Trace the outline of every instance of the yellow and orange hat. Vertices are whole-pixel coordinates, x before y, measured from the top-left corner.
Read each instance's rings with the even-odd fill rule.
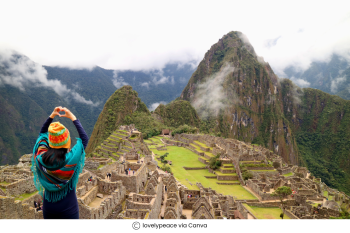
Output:
[[[51,123],[48,130],[49,134],[49,146],[52,148],[58,149],[61,148],[65,148],[69,149],[71,145],[71,141],[70,134],[67,128],[59,122],[54,122],[52,123]]]

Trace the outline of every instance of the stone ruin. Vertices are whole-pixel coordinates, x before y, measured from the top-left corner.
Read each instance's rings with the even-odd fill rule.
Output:
[[[178,134],[173,137],[169,136],[161,141],[166,145],[173,145],[186,147],[199,155],[199,159],[208,160],[203,153],[189,144],[193,144],[202,151],[209,151],[216,155],[220,154],[220,158],[226,169],[220,169],[220,173],[235,172],[238,176],[231,176],[236,179],[262,201],[277,201],[266,203],[255,200],[251,202],[240,200],[235,197],[221,194],[209,187],[205,188],[201,183],[195,184],[196,190],[188,188],[181,184],[171,175],[158,170],[156,161],[134,125],[121,127],[110,135],[91,155],[86,158],[84,171],[80,176],[76,191],[78,199],[80,218],[87,219],[184,219],[188,218],[199,219],[229,219],[256,218],[243,204],[264,207],[278,207],[291,218],[298,219],[321,219],[339,215],[340,206],[350,206],[350,198],[343,193],[328,187],[318,178],[311,176],[306,168],[290,165],[285,165],[282,158],[264,148],[246,143],[233,139],[227,139],[206,135]],[[38,201],[43,200],[34,187],[33,178],[30,168],[31,154],[20,157],[18,165],[0,166],[0,218],[29,219],[29,218],[42,219],[42,211],[37,212],[32,206],[34,200]],[[242,163],[256,164],[264,163],[269,161],[280,161],[281,166],[274,172],[253,172],[253,179],[243,180],[240,169]],[[270,195],[280,186],[289,186],[296,192],[285,200],[284,209],[280,204],[279,199]],[[328,193],[329,200],[325,201],[324,191]],[[30,196],[22,200],[21,197],[25,193]],[[107,172],[112,174],[110,179],[106,178]],[[285,177],[288,172],[295,175]],[[131,140],[132,135],[138,135]],[[207,147],[201,146],[203,142]],[[217,176],[213,170],[213,176]],[[93,177],[92,181],[88,180]]]

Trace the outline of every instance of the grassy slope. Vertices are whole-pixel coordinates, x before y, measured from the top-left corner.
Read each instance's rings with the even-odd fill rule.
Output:
[[[257,198],[247,191],[240,185],[219,185],[215,183],[219,181],[216,179],[208,179],[203,176],[216,176],[213,174],[208,172],[208,170],[186,170],[182,167],[204,167],[205,165],[198,161],[198,155],[187,149],[182,147],[172,146],[168,146],[166,151],[159,151],[149,146],[149,147],[155,154],[162,155],[166,153],[170,153],[165,159],[172,161],[172,165],[170,166],[175,177],[178,180],[184,185],[190,189],[198,190],[198,188],[195,184],[199,181],[203,186],[207,188],[209,187],[225,195],[231,195],[236,197],[239,199],[255,199]],[[151,138],[152,141],[156,141],[160,139]],[[229,181],[226,183],[234,183]],[[191,182],[192,186],[188,183]]]

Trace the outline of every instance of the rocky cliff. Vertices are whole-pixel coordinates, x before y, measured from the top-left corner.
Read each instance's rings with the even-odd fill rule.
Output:
[[[203,119],[215,119],[215,126],[213,131],[221,133],[221,136],[232,138],[236,138],[243,141],[261,144],[272,150],[282,156],[285,160],[295,164],[298,163],[298,152],[294,135],[291,130],[291,124],[288,119],[284,116],[283,109],[283,101],[281,89],[278,78],[274,73],[268,63],[265,63],[262,58],[258,57],[246,37],[241,32],[231,32],[226,35],[210,48],[189,81],[181,95],[182,99],[190,101]]]

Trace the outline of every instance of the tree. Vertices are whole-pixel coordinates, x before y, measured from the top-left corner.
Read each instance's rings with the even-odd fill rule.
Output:
[[[281,213],[280,216],[282,219],[283,221],[284,213]]]
[[[220,155],[217,155],[217,156],[210,158],[209,163],[209,167],[214,170],[218,169],[221,165],[221,161],[219,159]]]
[[[280,167],[280,163],[278,161],[274,161],[276,162],[273,162],[273,167],[276,169]]]
[[[246,170],[243,172],[242,171],[242,176],[244,180],[252,179],[253,178],[253,174],[250,172]]]
[[[270,195],[273,196],[278,196],[280,198],[282,206],[283,206],[284,202],[283,204],[283,199],[287,197],[287,196],[292,194],[292,190],[291,188],[286,186],[283,186],[278,188]]]
[[[165,156],[166,158],[169,153],[165,153],[164,155],[160,156],[161,161],[162,161],[165,159]],[[162,163],[163,163],[164,162],[162,162]]]

